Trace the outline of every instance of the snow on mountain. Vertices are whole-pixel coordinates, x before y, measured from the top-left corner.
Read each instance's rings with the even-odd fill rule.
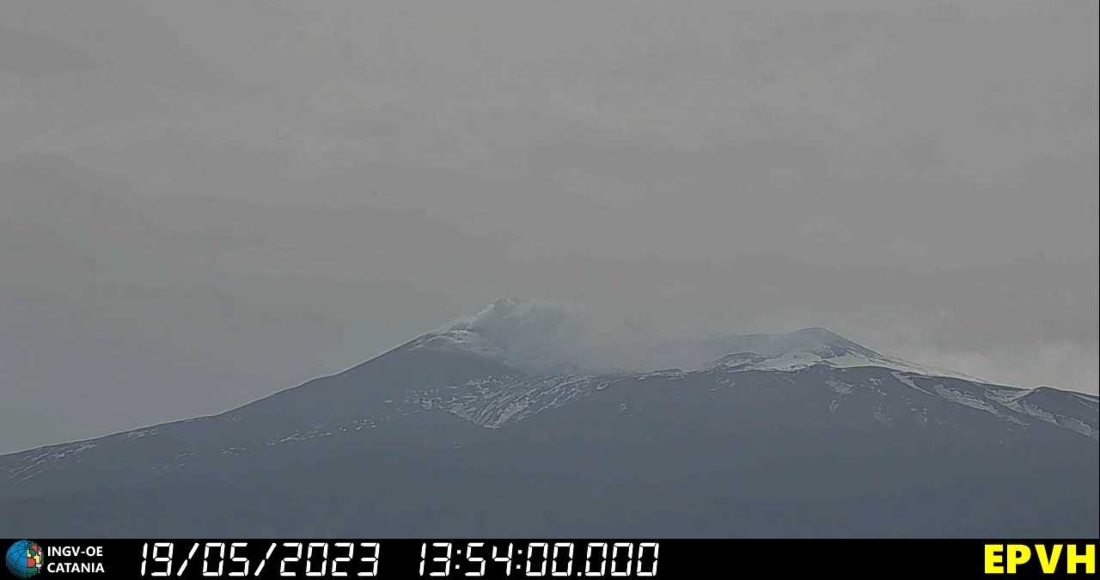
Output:
[[[720,385],[735,385],[739,374],[751,371],[774,373],[778,371],[768,365],[737,365],[723,364],[707,370],[689,371],[674,369],[642,373],[626,373],[614,375],[557,375],[533,377],[524,375],[498,375],[419,391],[411,395],[405,402],[427,409],[443,410],[483,427],[495,429],[570,403],[617,384],[649,381],[688,382],[708,381]],[[1093,396],[1057,390],[1050,400],[1037,402],[1033,391],[889,369],[879,364],[859,364],[846,367],[819,364],[784,367],[777,372],[793,375],[791,380],[804,381],[814,369],[866,370],[875,372],[860,381],[822,380],[821,384],[836,394],[828,403],[831,412],[854,390],[869,390],[886,397],[881,385],[893,380],[915,392],[906,399],[926,403],[932,399],[985,412],[1001,420],[1018,425],[1029,425],[1036,419],[1100,441],[1100,426],[1096,420],[1097,404]],[[1080,403],[1075,408],[1067,408],[1066,401]],[[921,414],[921,410],[914,406],[913,414]]]
[[[1096,533],[1098,397],[1049,388],[1023,389],[964,378],[892,359],[822,328],[678,342],[643,370],[599,370],[583,352],[592,345],[577,317],[554,307],[504,300],[341,373],[308,382],[224,413],[0,457],[0,510],[39,523],[36,534],[281,535],[319,533],[425,535],[544,535],[554,533],[601,535],[800,535],[1062,535]],[[477,516],[453,511],[456,505],[480,505]],[[389,522],[386,528],[363,529],[364,522]],[[526,490],[538,487],[540,502],[530,502]]]
[[[439,408],[486,428],[498,428],[508,423],[520,421],[546,410],[562,406],[593,391],[601,390],[623,378],[585,375],[573,376],[545,376],[541,377],[511,376],[496,376],[472,380],[463,384],[422,391],[411,396],[409,401],[426,409]]]
[[[474,315],[422,336],[414,341],[412,348],[465,353],[497,360],[521,370],[538,373],[605,372],[612,369],[627,370],[612,354],[605,360],[599,360],[601,354],[638,350],[653,361],[648,368],[630,368],[636,371],[648,371],[671,367],[694,370],[720,365],[748,370],[792,371],[820,364],[836,368],[879,367],[926,375],[979,380],[959,373],[918,364],[881,354],[823,328],[815,327],[777,334],[734,335],[717,338],[630,343],[638,338],[618,336],[619,350],[602,349],[591,338],[592,330],[584,325],[583,313],[565,306],[532,301],[520,302],[510,299],[499,299]]]
[[[783,334],[766,334],[729,337],[718,341],[732,352],[713,363],[743,370],[761,370],[788,371],[801,369],[816,365],[824,365],[835,368],[879,367],[930,376],[952,377],[967,380],[981,380],[966,375],[883,355],[851,341],[826,329],[820,328],[809,328]]]
[[[1095,399],[1061,391],[1049,401],[1042,397],[1042,392],[994,385],[969,376],[884,355],[826,329],[815,326],[786,333],[738,335],[657,343],[650,369],[612,372],[600,369],[615,368],[613,363],[591,365],[591,343],[584,340],[586,330],[576,312],[553,304],[500,299],[473,315],[413,340],[409,350],[469,355],[496,361],[515,371],[417,391],[406,402],[428,409],[441,409],[487,428],[498,428],[565,404],[611,385],[632,380],[675,380],[716,374],[726,377],[751,371],[793,373],[816,369],[865,369],[889,371],[874,381],[893,380],[926,396],[987,413],[1005,421],[1021,424],[1036,419],[1098,440],[1098,426],[1088,413],[1095,410]],[[1062,409],[1065,398],[1083,403],[1080,409]],[[655,370],[671,363],[680,363],[679,368]],[[834,410],[843,396],[829,403]],[[1060,413],[1047,409],[1062,408]],[[850,391],[856,385],[844,385]]]
[[[415,340],[409,348],[469,354],[501,361],[520,369],[535,372],[561,372],[579,369],[586,358],[584,348],[579,339],[584,335],[583,320],[575,310],[563,305],[532,301],[523,302],[502,298],[492,303],[471,317],[460,319],[441,329],[424,335]]]
[[[793,373],[813,369],[880,369],[899,383],[928,396],[985,412],[1011,422],[1036,419],[1097,439],[1099,426],[1088,417],[1089,405],[1095,411],[1095,397],[1054,390],[1056,397],[1042,397],[1042,389],[1032,390],[990,385],[981,379],[884,355],[824,328],[812,327],[784,333],[735,335],[694,340],[666,341],[641,345],[655,360],[646,370],[614,370],[614,361],[595,361],[581,313],[558,304],[499,299],[475,314],[414,339],[407,347],[410,351],[446,353],[482,358],[506,365],[510,372],[419,390],[404,401],[426,409],[441,409],[490,429],[527,418],[618,382],[658,378],[676,380],[699,373],[742,373],[747,371]],[[1085,404],[1084,421],[1078,408],[1059,414],[1046,409],[1063,406],[1063,397]],[[945,387],[948,380],[968,388]],[[677,369],[663,368],[678,362]]]

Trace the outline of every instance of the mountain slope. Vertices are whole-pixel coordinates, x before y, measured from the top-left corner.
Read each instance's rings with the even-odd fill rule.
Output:
[[[822,329],[709,341],[708,348],[729,352],[695,368],[628,373],[584,373],[551,356],[532,366],[513,356],[530,329],[511,324],[487,328],[482,317],[419,338],[343,373],[318,379],[223,414],[0,457],[0,509],[13,516],[0,523],[0,534],[262,536],[293,534],[367,536],[815,536],[1095,536],[1098,531],[1098,400],[1093,396],[1047,388],[1027,390],[917,371]]]

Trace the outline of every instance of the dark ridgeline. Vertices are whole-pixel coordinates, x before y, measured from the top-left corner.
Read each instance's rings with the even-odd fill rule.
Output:
[[[0,536],[135,536],[554,537],[914,537],[1038,537],[1097,536],[1100,511],[1098,480],[1098,404],[1095,396],[1046,388],[1024,390],[912,370],[820,328],[769,337],[737,337],[711,347],[729,354],[697,369],[602,375],[526,373],[479,347],[475,330],[427,335],[345,372],[312,381],[223,414],[0,457]]]

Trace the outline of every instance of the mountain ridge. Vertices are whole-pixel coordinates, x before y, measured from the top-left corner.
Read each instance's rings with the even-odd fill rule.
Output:
[[[1097,397],[1049,388],[1024,389],[878,366],[825,364],[847,356],[882,356],[825,330],[812,330],[791,336],[757,335],[718,344],[763,344],[775,347],[739,366],[724,356],[694,369],[665,368],[639,372],[535,372],[508,365],[509,358],[479,345],[471,353],[430,332],[343,372],[318,378],[222,413],[0,456],[0,509],[13,517],[0,523],[0,534],[88,536],[169,534],[195,536],[317,534],[397,536],[634,535],[677,536],[1026,535],[1072,536],[1097,533],[1099,415]],[[821,358],[776,366],[792,350]],[[539,502],[530,503],[524,490],[538,490]]]
[[[474,348],[462,348],[477,333],[470,329],[474,322],[488,313],[498,312],[502,308],[513,311],[520,307],[537,307],[537,301],[522,302],[511,298],[499,298],[471,317],[460,318],[409,340],[342,371],[313,378],[303,383],[217,413],[115,432],[106,435],[47,445],[0,455],[0,458],[34,451],[76,445],[105,438],[141,432],[161,426],[223,416],[320,381],[350,376],[372,363],[410,351],[424,350],[476,357],[508,369],[504,376],[524,377],[530,381],[548,381],[555,376],[566,382],[597,378],[605,380],[627,377],[640,377],[710,371],[719,368],[741,371],[794,371],[820,365],[836,368],[876,367],[931,377],[953,378],[979,383],[1003,392],[1016,392],[1010,400],[1020,400],[1033,393],[1053,392],[1061,396],[1076,396],[1090,402],[1100,401],[1096,395],[1048,386],[1024,387],[994,383],[960,373],[913,363],[881,354],[825,327],[811,326],[780,333],[757,333],[706,338],[697,340],[716,351],[724,349],[732,351],[709,362],[687,368],[673,367],[639,371],[585,371],[577,367],[538,372],[532,372],[511,364],[501,356],[501,347],[479,345]],[[735,345],[764,345],[768,347],[735,352]],[[830,353],[814,352],[818,346],[838,349]],[[859,354],[854,358],[844,358],[852,353]]]
[[[558,344],[582,335],[584,330],[571,326],[577,313],[560,305],[501,298],[483,308],[474,316],[463,318],[419,336],[400,348],[424,348],[467,353],[503,362],[512,366],[549,374],[565,372],[582,373],[610,372],[608,365],[603,368],[587,368]],[[698,339],[663,340],[641,346],[656,359],[662,358],[659,351],[680,351],[682,360],[667,364],[657,363],[646,369],[675,368],[698,370],[719,364],[727,357],[744,354],[759,355],[769,362],[755,368],[773,370],[800,368],[813,364],[826,364],[837,367],[872,366],[975,381],[982,379],[957,372],[884,355],[821,326],[812,326],[779,333],[736,334]],[[507,342],[534,344],[538,347],[517,355],[515,351],[523,351]],[[555,363],[544,360],[532,362],[523,359],[548,355],[562,359]]]

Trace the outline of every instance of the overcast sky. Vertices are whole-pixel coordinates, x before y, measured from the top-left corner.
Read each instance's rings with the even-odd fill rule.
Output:
[[[219,411],[345,368],[504,296],[572,302],[629,327],[683,337],[825,326],[875,350],[1005,383],[1098,392],[1097,3],[1074,0],[863,1],[602,0],[421,2],[346,0],[5,0],[0,12],[0,453]]]

